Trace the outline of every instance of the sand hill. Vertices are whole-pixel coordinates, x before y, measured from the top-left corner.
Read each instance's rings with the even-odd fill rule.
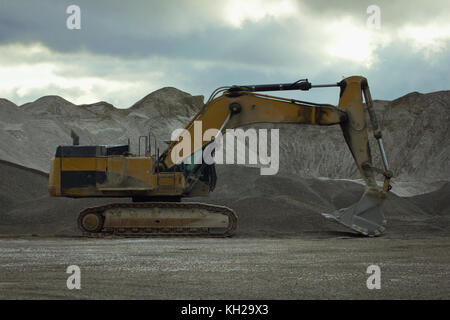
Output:
[[[71,144],[70,132],[71,128],[80,135],[81,144],[109,144],[126,143],[129,137],[133,147],[137,150],[137,140],[140,135],[147,135],[150,130],[158,137],[161,150],[165,148],[164,140],[170,140],[170,134],[176,128],[182,128],[203,104],[203,97],[190,95],[174,88],[163,88],[148,95],[127,109],[118,109],[105,102],[86,105],[75,105],[58,96],[47,96],[19,107],[4,99],[0,100],[0,131],[3,138],[0,142],[0,159],[6,160],[43,171],[48,173],[49,163],[57,145]],[[450,173],[449,118],[450,90],[426,94],[412,93],[393,101],[376,101],[375,105],[383,130],[386,150],[397,181],[418,181],[430,183],[435,181],[448,180]],[[281,171],[285,173],[297,173],[305,177],[360,178],[338,127],[323,127],[300,125],[266,124],[255,127],[280,128],[280,151]],[[375,161],[379,160],[376,144],[372,144]]]

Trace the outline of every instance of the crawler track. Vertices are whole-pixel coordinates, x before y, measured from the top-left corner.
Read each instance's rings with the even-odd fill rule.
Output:
[[[178,236],[211,237],[227,237],[232,235],[237,226],[237,217],[233,210],[226,207],[200,203],[186,202],[145,202],[141,203],[117,203],[84,209],[78,216],[78,225],[84,235],[92,237],[118,236],[129,237],[148,237],[161,236],[165,237]]]

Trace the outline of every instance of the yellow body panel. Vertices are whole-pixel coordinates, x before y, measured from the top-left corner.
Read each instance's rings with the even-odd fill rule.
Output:
[[[58,158],[61,162],[61,170],[64,171],[96,171],[97,169],[97,157],[77,157],[73,158]]]
[[[151,184],[152,180],[151,178],[154,170],[153,165],[153,160],[149,157],[133,157],[115,156],[111,156],[106,158],[106,171],[109,173],[113,173],[118,174],[137,179],[146,183]]]
[[[119,156],[116,155],[112,156],[62,158],[58,157],[51,159],[51,165],[48,189],[51,196],[94,197],[110,196],[117,197],[130,197],[134,195],[147,196],[160,196],[164,195],[173,196],[182,194],[185,186],[185,181],[183,173],[179,172],[167,173],[168,172],[156,173],[155,170],[154,159],[150,157],[137,157]],[[87,186],[81,186],[61,187],[61,182],[62,172],[86,174],[103,174],[106,180]]]
[[[60,196],[61,194],[60,181],[60,158],[52,158],[51,161],[50,167],[49,178],[48,189],[50,196]]]

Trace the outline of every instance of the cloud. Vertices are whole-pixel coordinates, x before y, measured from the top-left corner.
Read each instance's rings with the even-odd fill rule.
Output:
[[[31,45],[13,44],[0,46],[0,61],[10,61],[9,65],[0,67],[0,96],[14,97],[14,102],[21,104],[38,98],[43,95],[55,94],[60,95],[74,103],[90,103],[107,99],[121,107],[128,107],[132,101],[136,101],[149,92],[159,88],[159,83],[155,84],[163,75],[161,71],[154,71],[156,68],[143,68],[139,74],[135,74],[135,68],[149,64],[142,61],[133,61],[133,68],[125,69],[122,59],[100,55],[94,55],[86,52],[66,53],[55,52],[40,44],[36,43]]]
[[[430,23],[432,24],[418,26],[416,25],[406,25],[398,31],[399,38],[404,39],[410,43],[414,50],[423,52],[425,57],[429,59],[436,53],[441,53],[447,50],[450,42],[450,23],[442,24]]]
[[[290,0],[249,0],[245,1],[235,0],[230,0],[225,4],[222,18],[233,27],[242,28],[244,22],[249,21],[255,23],[263,19],[270,18],[274,18],[278,20],[294,16],[299,13],[295,2]]]
[[[302,9],[310,15],[324,17],[328,19],[338,17],[342,18],[350,16],[362,23],[366,22],[368,16],[367,9],[370,5],[375,5],[379,7],[381,11],[382,26],[389,29],[399,28],[407,24],[412,24],[417,25],[426,24],[435,19],[444,20],[448,16],[450,9],[448,0],[421,1],[417,0],[399,0],[395,1],[387,0],[341,0],[337,1],[321,0],[314,1],[297,1],[302,5]]]
[[[281,0],[217,1],[196,0],[188,1],[135,1],[130,5],[122,1],[57,1],[43,0],[36,2],[18,0],[2,3],[0,13],[0,95],[21,104],[47,94],[58,94],[75,103],[90,103],[99,100],[106,100],[120,107],[127,107],[151,91],[164,86],[174,86],[191,93],[207,95],[218,86],[236,84],[287,82],[307,77],[315,83],[327,83],[339,81],[342,77],[360,73],[369,79],[375,98],[391,99],[396,97],[408,90],[441,90],[449,80],[448,48],[450,41],[450,24],[447,20],[449,6],[446,1],[437,0],[430,3],[418,1],[377,1],[381,11],[381,30],[373,30],[366,26],[367,8],[373,1],[342,0],[338,2]],[[337,103],[337,91],[317,90],[309,93],[299,92],[285,94],[286,96],[321,102]],[[81,8],[81,30],[66,29],[67,5],[76,4]],[[423,77],[429,80],[424,87]]]

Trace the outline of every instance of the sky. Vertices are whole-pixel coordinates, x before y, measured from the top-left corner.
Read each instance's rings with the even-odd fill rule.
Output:
[[[408,1],[342,0],[338,1],[262,0],[169,0],[165,1],[65,0],[0,0],[0,96],[20,105],[46,95],[58,95],[74,103],[80,104],[106,101],[120,108],[128,108],[147,94],[162,87],[175,87],[194,95],[203,95],[207,98],[214,89],[223,85],[285,83],[307,78],[313,84],[335,83],[348,76],[361,75],[368,79],[373,98],[391,100],[413,91],[424,93],[450,89],[450,0]],[[314,89],[308,92],[272,93],[278,95],[316,102],[338,104],[338,89]],[[68,9],[71,5],[79,6],[80,16]],[[79,22],[79,28],[71,28]]]

